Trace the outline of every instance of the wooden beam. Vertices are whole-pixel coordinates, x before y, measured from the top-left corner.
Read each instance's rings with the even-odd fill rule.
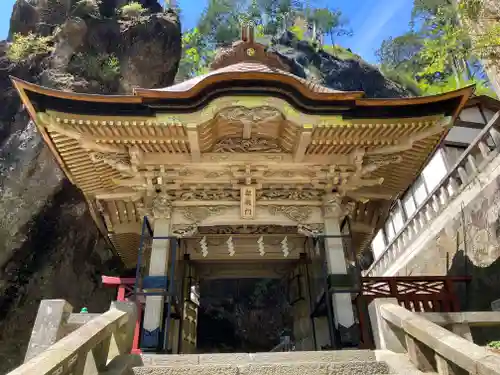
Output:
[[[143,194],[140,192],[134,191],[130,191],[128,192],[107,192],[97,193],[94,195],[95,199],[102,200],[119,200],[132,201],[136,201],[142,198]]]
[[[248,121],[245,121],[243,125],[243,134],[242,138],[245,139],[250,139],[252,135],[252,123]]]
[[[192,162],[199,162],[201,158],[198,130],[197,124],[187,124],[186,127],[187,128],[188,140],[190,148],[191,154],[191,158]]]
[[[94,142],[105,143],[112,143],[110,144],[118,143],[141,144],[167,144],[187,141],[190,137],[180,136],[175,137],[167,136],[158,136],[154,135],[146,136],[115,135],[113,136],[84,136],[88,139]]]
[[[204,169],[206,164],[212,164],[218,167],[226,165],[233,165],[239,162],[243,163],[248,162],[256,164],[274,165],[278,165],[282,168],[289,168],[294,166],[293,155],[285,153],[232,153],[228,154],[220,153],[203,153],[200,158],[200,163],[202,163]],[[173,154],[161,153],[144,153],[144,157],[143,161],[144,165],[171,165],[188,164],[192,163],[192,158],[186,154]],[[330,155],[312,155],[306,154],[303,159],[303,164],[316,165],[329,165],[333,164],[340,165],[348,165],[352,164],[351,156],[338,154]]]
[[[371,150],[366,153],[368,155],[380,155],[389,154],[407,151],[413,147],[414,143],[420,141],[437,134],[445,130],[445,129],[450,123],[452,119],[450,116],[447,116],[437,122],[437,124],[425,130],[410,136],[410,137],[396,145]]]
[[[141,234],[141,228],[142,226],[140,222],[133,222],[131,223],[122,223],[114,224],[113,227],[113,234],[117,234],[132,233]]]
[[[294,162],[302,162],[304,158],[308,145],[311,143],[313,126],[310,124],[306,124],[308,125],[303,125],[302,130],[300,134],[297,146],[295,150],[294,157]]]

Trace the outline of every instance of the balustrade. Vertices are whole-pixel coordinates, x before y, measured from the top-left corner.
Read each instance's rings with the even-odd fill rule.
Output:
[[[397,300],[391,298],[374,300],[369,307],[369,311],[377,349],[390,350],[397,353],[406,354],[418,370],[427,373],[437,373],[441,375],[464,375],[469,374],[500,375],[500,357],[489,350],[473,343],[470,326],[485,326],[500,325],[500,312],[431,313],[427,312],[421,313],[412,312],[398,305]]]
[[[380,256],[374,261],[368,270],[364,272],[364,276],[381,276],[388,268],[420,234],[424,229],[428,227],[431,223],[453,199],[457,198],[460,194],[477,176],[485,167],[492,160],[499,154],[500,146],[500,134],[498,130],[500,126],[500,111],[495,115],[465,151],[448,173],[424,201],[387,246]],[[404,238],[409,239],[404,242]]]
[[[113,302],[110,309],[102,314],[70,314],[69,319],[67,315],[72,308],[65,300],[46,300],[41,303],[28,349],[25,363],[9,373],[8,375],[97,375],[112,370],[121,371],[132,364],[127,362],[134,357],[129,356],[133,340],[133,336],[136,320],[136,309],[134,303],[126,302]],[[67,331],[66,320],[73,320],[73,324],[84,323],[77,329],[64,336]]]

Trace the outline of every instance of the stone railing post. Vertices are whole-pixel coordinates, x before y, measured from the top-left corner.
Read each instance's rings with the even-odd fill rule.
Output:
[[[388,304],[392,304],[399,305],[396,298],[376,298],[368,306],[368,312],[374,338],[376,349],[390,350],[397,353],[406,353],[405,342],[405,336],[403,332],[400,332],[389,326],[390,323],[383,319],[381,313],[381,306]]]
[[[468,325],[473,324],[482,325],[495,322],[500,322],[499,316],[484,312],[468,313],[415,313],[393,303],[394,301],[380,299],[376,305],[370,306],[376,314],[372,321],[372,325],[376,333],[377,349],[386,349],[400,352],[403,347],[407,356],[418,370],[426,373],[430,372],[442,375],[455,375],[476,374],[500,375],[500,359],[488,350],[448,330],[443,326],[450,326],[458,331],[454,325]],[[469,336],[461,327],[461,333],[465,336]]]
[[[52,300],[42,300],[40,303],[25,357],[24,362],[25,363],[47,349],[61,339],[64,334],[64,324],[73,310],[73,306],[66,301],[61,299],[56,299]]]
[[[138,313],[136,304],[132,302],[127,302],[113,301],[111,304],[111,309],[117,309],[125,312],[131,317],[128,321],[126,326],[115,335],[115,340],[117,345],[116,349],[118,350],[117,356],[119,354],[127,354],[131,352],[134,339],[134,335],[137,317]],[[114,353],[110,353],[111,356]]]
[[[114,309],[126,312],[129,316],[127,323],[122,327],[114,332],[104,340],[96,345],[91,351],[91,355],[87,355],[81,363],[80,371],[85,375],[90,374],[101,374],[105,375],[120,374],[125,374],[135,360],[134,358],[129,358],[128,354],[131,352],[134,336],[135,328],[135,324],[137,317],[137,308],[134,302],[113,301],[110,306],[110,310]]]

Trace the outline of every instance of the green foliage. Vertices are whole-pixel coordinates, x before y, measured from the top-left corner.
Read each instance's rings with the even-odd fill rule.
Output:
[[[492,341],[487,344],[487,348],[488,347],[496,349],[500,349],[500,341]]]
[[[400,76],[413,77],[424,94],[431,94],[444,92],[471,84],[476,84],[478,94],[494,95],[488,83],[484,70],[479,61],[480,59],[493,60],[500,57],[500,27],[498,23],[483,27],[480,32],[474,25],[478,23],[485,25],[489,23],[480,21],[484,17],[483,0],[463,0],[458,3],[453,1],[445,0],[414,0],[412,19],[413,30],[399,37],[389,39],[383,42],[377,53],[380,62],[386,71],[396,70]],[[419,28],[414,27],[418,24]]]
[[[71,68],[89,79],[93,79],[105,83],[111,82],[118,78],[120,74],[120,63],[118,58],[112,54],[79,53],[73,57],[71,64]]]
[[[21,61],[33,56],[50,52],[53,48],[51,47],[52,37],[42,37],[32,33],[25,35],[17,33],[13,37],[13,42],[9,47],[7,53],[7,57],[11,60],[17,62]]]
[[[422,36],[412,30],[410,32],[394,38],[390,37],[389,39],[383,41],[381,47],[376,51],[376,55],[380,61],[387,70],[400,68],[406,71],[420,71],[422,64],[419,59],[418,55],[422,48],[424,40]]]
[[[352,31],[345,28],[348,21],[342,20],[340,10],[331,10],[327,8],[322,8],[312,9],[306,8],[304,12],[308,25],[311,25],[316,31],[318,35],[326,35],[330,36],[330,41],[333,45],[335,36],[348,35],[352,35]],[[313,35],[313,39],[316,39],[317,35]]]
[[[333,36],[350,33],[343,28],[345,21],[341,19],[341,12],[324,8],[312,8],[305,5],[307,1],[293,0],[209,0],[207,5],[196,27],[183,34],[183,52],[177,76],[177,80],[183,80],[206,72],[215,54],[215,50],[222,46],[229,45],[240,37],[242,23],[250,23],[254,25],[256,30],[256,38],[265,44],[272,44],[276,37],[286,30],[293,32],[299,40],[315,41],[316,37],[311,35],[311,30],[315,29],[318,35],[330,35],[333,41]],[[357,56],[346,50],[339,50],[337,54],[350,58],[357,58]]]
[[[439,82],[435,82],[431,84],[425,81],[419,82],[419,86],[422,91],[425,95],[433,95],[440,94],[459,89],[467,86],[474,85],[476,86],[476,95],[486,95],[491,97],[496,98],[496,95],[489,85],[487,81],[476,78],[467,79],[461,76],[458,77],[454,76],[450,76],[445,79]]]
[[[216,45],[227,44],[237,39],[240,33],[240,21],[243,7],[239,0],[209,0],[208,4],[199,21],[197,28],[203,37],[205,44],[211,43]]]
[[[137,2],[131,2],[131,3],[124,5],[121,9],[121,13],[122,17],[130,19],[137,18],[143,14],[146,10],[141,3]]]
[[[289,28],[289,30],[296,36],[298,40],[304,40],[306,30],[303,28],[297,25],[295,25]]]
[[[321,47],[323,50],[331,55],[343,60],[361,60],[362,58],[358,55],[354,53],[349,49],[347,49],[338,45],[325,45]]]
[[[261,24],[256,26],[255,35],[258,38],[264,37],[266,36],[264,32],[264,26]]]
[[[422,89],[419,84],[412,75],[412,74],[407,72],[382,66],[380,69],[384,76],[389,79],[405,88],[417,96],[421,96],[424,93]]]
[[[208,49],[204,42],[203,37],[198,28],[195,28],[190,31],[183,33],[182,40],[182,55],[177,74],[182,80],[206,73],[214,55],[214,51]]]

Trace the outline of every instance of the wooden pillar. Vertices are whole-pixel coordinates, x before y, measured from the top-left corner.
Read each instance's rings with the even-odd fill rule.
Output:
[[[168,270],[170,247],[170,240],[167,238],[170,234],[171,222],[170,217],[171,211],[171,207],[154,207],[155,217],[154,224],[153,237],[149,270],[148,283],[158,284],[158,288],[152,289],[156,292],[165,292],[164,288]],[[161,337],[163,326],[164,309],[165,299],[165,295],[146,295],[146,300],[143,324],[143,332],[141,346],[142,349],[152,351],[160,349]],[[168,202],[155,200],[154,204],[168,204]]]
[[[194,268],[190,265],[188,265],[189,268],[186,275],[184,294],[185,297],[183,301],[183,309],[181,329],[181,339],[179,351],[183,354],[191,354],[196,353],[197,345],[197,328],[198,316],[199,294],[198,280]]]
[[[329,277],[332,281],[330,285],[335,288],[337,281],[343,285],[337,285],[339,288],[348,287],[349,279],[340,228],[340,221],[344,214],[344,210],[340,202],[340,199],[332,194],[325,194],[323,201],[323,207],[325,231],[325,243],[326,259]],[[332,300],[336,330],[342,326],[345,329],[349,329],[354,325],[355,321],[351,297],[351,293],[333,293]]]
[[[310,308],[307,283],[305,267],[303,264],[299,264],[294,271],[291,280],[291,282],[295,284],[290,287],[297,289],[298,295],[290,296],[292,298],[296,300],[289,301],[293,303],[292,309],[293,321],[293,335],[295,343],[295,350],[300,351],[308,351],[315,350],[314,343],[314,335],[310,317]]]

